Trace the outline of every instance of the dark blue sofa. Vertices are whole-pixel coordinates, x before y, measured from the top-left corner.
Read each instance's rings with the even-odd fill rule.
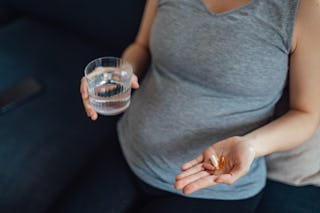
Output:
[[[30,0],[0,0],[0,90],[8,87],[27,76],[33,76],[44,85],[45,89],[41,95],[0,116],[0,213],[10,212],[33,213],[50,211],[55,212],[106,212],[107,203],[103,194],[107,190],[114,190],[114,198],[108,198],[117,208],[114,212],[128,210],[136,198],[136,191],[129,183],[126,192],[121,191],[115,186],[103,180],[111,172],[116,178],[123,179],[123,183],[127,184],[126,175],[121,168],[124,160],[117,160],[121,155],[119,145],[115,143],[115,123],[118,117],[106,117],[95,122],[90,121],[86,116],[83,109],[79,91],[80,80],[85,66],[92,59],[103,56],[120,56],[124,48],[134,39],[144,7],[144,1],[119,0],[115,1],[105,0],[50,0],[46,1]],[[116,165],[116,161],[120,161],[120,165]]]
[[[80,79],[83,75],[84,66],[92,59],[105,55],[120,56],[125,47],[133,40],[139,25],[145,1],[141,0],[49,0],[45,1],[33,0],[0,0],[0,90],[8,87],[23,78],[31,75],[38,79],[45,87],[44,92],[36,98],[0,116],[0,213],[76,212],[81,213],[132,212],[139,198],[139,193],[133,184],[131,184],[126,171],[120,168],[126,167],[119,146],[116,142],[115,124],[119,116],[103,118],[94,123],[87,118],[83,110],[79,90]],[[282,212],[281,205],[291,188],[281,188],[274,182],[269,182],[268,191],[260,208],[260,212],[269,210]],[[104,181],[111,175],[120,180],[125,186],[120,187]],[[292,208],[301,210],[301,202],[291,201]],[[278,189],[280,200],[273,196],[274,189]],[[115,197],[106,197],[107,191],[112,191]],[[300,191],[290,198],[299,200]],[[126,187],[126,191],[119,189]]]

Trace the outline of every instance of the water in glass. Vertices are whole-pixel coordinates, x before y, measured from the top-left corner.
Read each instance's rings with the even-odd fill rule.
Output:
[[[88,84],[89,82],[89,98],[92,105],[97,112],[104,115],[113,115],[118,114],[126,109],[130,104],[130,98],[131,90],[130,81],[130,77],[128,73],[117,68],[105,68],[103,69],[98,69],[90,74]]]

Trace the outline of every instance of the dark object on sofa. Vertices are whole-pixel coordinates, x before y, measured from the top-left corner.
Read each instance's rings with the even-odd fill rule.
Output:
[[[103,56],[119,56],[125,47],[133,41],[139,25],[145,2],[144,0],[119,0],[115,1],[105,0],[50,0],[46,1],[32,0],[0,0],[0,91],[29,76],[33,76],[45,86],[45,91],[39,96],[0,116],[0,213],[12,212],[33,213],[60,210],[63,212],[106,212],[108,202],[105,202],[104,191],[111,190],[115,192],[114,200],[110,200],[117,208],[113,212],[121,212],[127,210],[137,198],[132,185],[127,185],[127,192],[119,191],[117,187],[103,181],[105,176],[110,175],[110,171],[119,179],[128,177],[120,168],[126,165],[109,164],[117,161],[121,155],[119,145],[112,143],[115,129],[115,123],[118,117],[106,117],[95,122],[87,118],[83,109],[79,91],[80,80],[85,66],[92,59]],[[82,190],[77,192],[77,200],[68,202],[63,206],[64,195],[70,194],[80,180],[89,178],[86,186],[82,184]],[[76,204],[70,209],[71,202]]]

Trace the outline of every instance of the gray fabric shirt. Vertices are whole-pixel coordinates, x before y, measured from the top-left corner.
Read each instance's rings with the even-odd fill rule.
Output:
[[[158,188],[175,193],[182,194],[182,192],[174,189],[175,176],[179,173],[181,165],[199,155],[210,145],[222,139],[238,135],[243,135],[267,123],[273,114],[275,104],[281,95],[286,79],[288,68],[288,60],[298,0],[253,0],[249,3],[237,9],[220,14],[215,14],[208,9],[201,0],[158,0],[158,13],[151,32],[150,47],[152,58],[152,64],[139,90],[134,93],[130,107],[123,116],[118,124],[119,139],[125,156],[129,165],[135,174],[149,184]],[[200,198],[219,199],[242,199],[250,197],[256,194],[264,187],[266,175],[264,158],[259,158],[254,161],[248,174],[230,186],[222,184],[203,189],[187,196]]]

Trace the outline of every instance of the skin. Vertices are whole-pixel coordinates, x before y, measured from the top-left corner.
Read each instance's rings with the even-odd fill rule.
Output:
[[[291,48],[290,59],[290,72],[289,85],[290,107],[287,113],[272,122],[245,135],[227,138],[212,145],[205,150],[196,158],[182,165],[181,169],[181,173],[176,176],[175,188],[181,190],[187,195],[201,189],[218,184],[232,184],[248,172],[252,163],[255,158],[267,155],[276,152],[289,150],[302,144],[308,140],[319,126],[320,118],[320,44],[319,40],[320,36],[320,0],[300,0],[299,8],[295,25]],[[129,46],[124,52],[122,57],[128,60],[134,67],[136,75],[132,78],[132,88],[139,88],[137,77],[142,73],[138,72],[144,70],[148,65],[150,58],[149,48],[148,43],[151,29],[157,10],[157,0],[148,0],[146,6],[139,32],[134,43]],[[203,0],[208,8],[215,13],[222,13],[239,7],[249,2],[251,0],[241,0],[237,1],[227,0],[223,1],[213,0]],[[97,114],[89,104],[86,81],[82,78],[81,85],[81,92],[84,106],[88,116],[93,120],[97,120]],[[217,156],[223,152],[225,159],[225,163],[222,169],[217,169],[211,164],[210,157],[213,154]]]

